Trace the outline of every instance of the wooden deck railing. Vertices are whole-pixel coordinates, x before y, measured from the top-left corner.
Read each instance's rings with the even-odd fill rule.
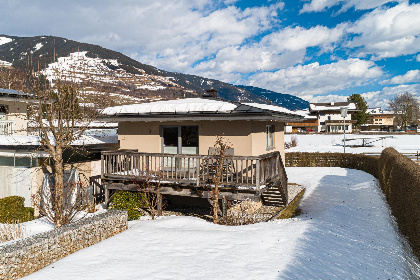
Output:
[[[143,153],[128,151],[117,151],[115,152],[102,152],[101,163],[102,178],[107,179],[138,180],[147,178],[150,180],[158,180],[163,183],[190,184],[198,186],[203,185],[210,185],[214,183],[213,179],[216,175],[219,156],[205,155],[168,154],[154,153]],[[286,190],[287,186],[287,179],[283,164],[279,152],[275,152],[259,156],[229,156],[224,159],[220,184],[226,186],[252,188],[258,190],[269,181],[277,176],[279,176],[282,187]]]

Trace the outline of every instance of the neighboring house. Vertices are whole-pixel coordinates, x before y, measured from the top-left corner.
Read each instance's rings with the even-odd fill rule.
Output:
[[[353,130],[353,125],[357,122],[350,119],[352,114],[352,113],[357,110],[356,104],[351,102],[332,102],[328,103],[309,103],[309,110],[300,111],[296,111],[296,113],[304,116],[304,120],[300,122],[291,122],[287,123],[287,128],[286,132],[291,133],[321,132],[334,133],[344,133],[343,129],[344,121],[340,109],[343,107],[347,107],[348,111],[345,120],[345,129],[346,133],[351,133]]]
[[[396,128],[396,124],[394,123],[395,117],[395,115],[393,111],[387,111],[383,110],[379,107],[380,108],[369,108],[367,111],[368,115],[369,113],[369,118],[367,123],[364,127],[363,125],[364,130],[385,131],[394,131]]]
[[[27,113],[30,102],[37,102],[33,95],[28,94],[13,90],[4,89],[0,89],[0,179],[2,183],[0,186],[0,198],[13,195],[21,196],[25,198],[25,206],[32,206],[31,197],[38,189],[42,183],[44,174],[47,170],[45,164],[49,154],[43,151],[38,138],[34,130],[36,130],[36,124],[29,122]],[[85,177],[92,180],[100,177],[100,165],[98,161],[100,158],[100,152],[104,150],[113,150],[117,149],[116,124],[108,123],[98,123],[94,122],[89,127],[89,129],[82,138],[72,144],[80,149],[78,153],[68,152],[65,153],[65,162],[76,167]],[[88,152],[88,155],[81,153],[82,150]]]
[[[329,103],[310,103],[309,105],[310,115],[316,115],[318,119],[318,132],[339,133],[344,133],[343,127],[344,123],[343,117],[341,115],[340,108],[347,107],[348,109],[347,115],[345,119],[345,129],[346,133],[351,133],[353,129],[353,125],[357,122],[351,119],[352,112],[356,111],[357,107],[355,103],[349,102],[333,102]]]
[[[33,95],[10,89],[0,89],[0,135],[26,135],[27,133],[28,120],[27,115],[28,105],[32,102],[36,102]]]
[[[208,197],[218,153],[213,149],[217,136],[222,136],[233,146],[228,152],[228,163],[221,178],[226,191],[223,195],[229,199],[259,199],[261,193],[266,189],[266,185],[271,179],[282,177],[282,191],[287,189],[287,179],[283,170],[284,152],[284,125],[286,121],[297,121],[304,118],[291,111],[279,106],[251,103],[240,103],[217,98],[217,93],[214,89],[201,98],[190,98],[111,107],[104,110],[102,120],[114,121],[118,122],[118,136],[121,152],[103,152],[102,177],[105,181],[107,189],[130,189],[130,186],[122,187],[136,180],[144,180],[144,173],[151,174],[166,184],[161,194],[200,197]],[[137,186],[131,185],[131,189],[135,190]]]
[[[318,127],[319,121],[317,116],[315,115],[311,115],[309,111],[308,110],[304,110],[302,111],[295,111],[295,113],[302,115],[304,118],[304,120],[300,122],[294,122],[290,123],[290,122],[286,124],[286,133],[317,133],[318,131]]]

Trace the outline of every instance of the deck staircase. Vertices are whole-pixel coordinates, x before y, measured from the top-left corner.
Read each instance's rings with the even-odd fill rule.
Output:
[[[277,181],[272,184],[269,185],[267,190],[266,191],[262,193],[262,200],[264,205],[271,206],[286,206],[287,204],[287,199],[285,194],[282,188],[278,185],[281,183]]]

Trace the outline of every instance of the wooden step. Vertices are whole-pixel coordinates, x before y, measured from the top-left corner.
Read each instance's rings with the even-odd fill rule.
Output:
[[[262,195],[262,200],[264,205],[273,206],[286,206],[287,203],[284,194],[279,187],[279,182],[277,182],[277,183],[270,186],[268,188]]]

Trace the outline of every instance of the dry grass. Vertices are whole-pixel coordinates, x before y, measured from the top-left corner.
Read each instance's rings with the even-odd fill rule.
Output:
[[[25,231],[25,229],[23,225],[19,223],[9,223],[5,224],[0,224],[0,243],[1,243],[17,239],[23,238]]]
[[[294,217],[299,215],[300,213],[299,202],[305,191],[305,189],[303,189],[288,206],[280,212],[277,218],[278,219],[286,219]]]

